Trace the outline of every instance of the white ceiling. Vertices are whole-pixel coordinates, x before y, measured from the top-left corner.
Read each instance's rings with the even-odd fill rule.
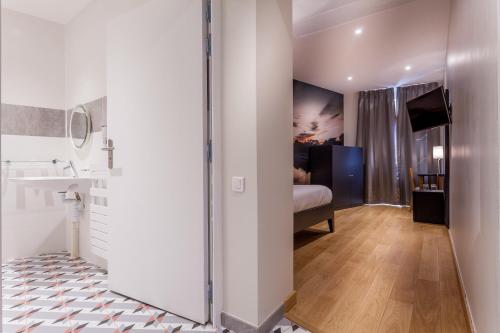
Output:
[[[340,92],[345,92],[379,88],[413,83],[443,80],[448,29],[449,0],[293,0],[294,12],[294,78]],[[20,12],[58,23],[67,24],[93,0],[1,0],[2,6]],[[363,27],[363,33],[357,37],[354,30]],[[403,70],[406,65],[412,65],[411,71]],[[353,76],[352,82],[347,80],[347,76]]]
[[[65,24],[69,22],[93,0],[1,0],[2,7],[50,21],[62,24]]]
[[[304,35],[327,29],[328,27],[336,26],[349,21],[407,3],[414,0],[294,0],[293,5],[293,12],[294,34],[298,36]]]
[[[439,80],[443,80],[445,63],[448,31],[449,0],[294,0],[294,29],[307,32],[307,35],[296,35],[294,39],[294,78],[340,92],[357,91]],[[359,10],[357,18],[352,18],[356,11],[351,9],[359,6],[362,1],[365,5],[365,10]],[[373,13],[374,3],[391,7]],[[362,35],[355,35],[354,31],[359,28],[363,29]],[[338,15],[341,10],[350,14],[346,16]],[[365,15],[368,7],[372,10],[369,15]],[[404,70],[407,65],[413,68],[409,71]],[[352,76],[352,80],[348,81],[347,76]],[[317,33],[311,33],[315,29],[319,29]],[[314,23],[317,18],[320,23]]]

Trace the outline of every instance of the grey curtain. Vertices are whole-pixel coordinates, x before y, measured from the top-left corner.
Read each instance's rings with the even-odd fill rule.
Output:
[[[407,102],[429,91],[438,87],[439,83],[428,83],[397,88],[398,113],[397,116],[397,140],[398,170],[400,201],[400,205],[406,205],[410,203],[411,197],[411,181],[408,169],[413,168],[414,174],[423,173],[437,173],[437,161],[433,159],[432,152],[433,146],[443,145],[443,128],[436,128],[415,133],[412,132],[410,121],[406,105]]]
[[[382,203],[399,204],[399,188],[397,178],[397,170],[395,150],[396,118],[394,96],[394,88],[371,91],[363,91],[359,93],[358,106],[358,115],[357,134],[356,145],[364,149],[365,175],[365,198],[367,202],[371,204]]]

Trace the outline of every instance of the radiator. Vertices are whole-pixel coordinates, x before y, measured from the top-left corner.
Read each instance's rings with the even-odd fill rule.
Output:
[[[108,183],[109,171],[105,166],[99,167],[92,165],[90,175],[92,182],[90,193],[90,213],[89,217],[90,235],[90,245],[92,253],[107,260],[109,225],[108,191]]]

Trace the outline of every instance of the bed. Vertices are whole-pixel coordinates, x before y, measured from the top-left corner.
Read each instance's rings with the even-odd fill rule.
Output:
[[[328,221],[329,229],[332,234],[334,231],[334,208],[332,199],[333,197],[332,192],[328,187],[320,185],[293,185],[294,211],[294,233],[298,232],[323,221]]]

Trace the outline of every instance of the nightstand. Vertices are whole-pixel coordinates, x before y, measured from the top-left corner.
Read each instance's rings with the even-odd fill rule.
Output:
[[[444,224],[445,214],[445,198],[444,191],[440,190],[414,190],[413,193],[413,218],[414,222],[422,222],[438,224]]]

